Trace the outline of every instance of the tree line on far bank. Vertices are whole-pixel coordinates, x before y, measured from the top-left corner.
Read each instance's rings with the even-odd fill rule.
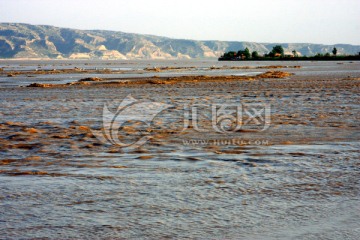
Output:
[[[218,60],[221,61],[227,61],[250,60],[291,60],[295,61],[302,60],[360,60],[360,52],[355,55],[337,55],[338,51],[336,47],[333,47],[332,54],[328,53],[324,54],[319,53],[313,56],[299,56],[298,52],[295,50],[292,51],[292,54],[285,54],[283,47],[280,45],[276,45],[268,54],[261,55],[256,51],[250,52],[249,48],[246,47],[244,50],[240,50],[236,52],[234,51],[230,51],[223,54]]]

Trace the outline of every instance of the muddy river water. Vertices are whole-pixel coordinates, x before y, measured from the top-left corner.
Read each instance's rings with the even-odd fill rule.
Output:
[[[0,181],[0,238],[11,239],[45,238],[56,239],[80,238],[125,239],[357,239],[360,234],[360,197],[359,193],[360,165],[360,62],[228,62],[206,61],[2,61],[0,65]],[[277,70],[295,74],[281,79],[266,78],[237,81],[215,81],[127,85],[122,84],[76,85],[65,87],[25,87],[34,82],[41,83],[64,84],[88,77],[107,78],[111,81],[123,78],[162,77],[207,75],[212,76],[253,76],[270,70],[259,66],[281,66]],[[55,69],[70,69],[56,74]],[[38,74],[42,70],[53,72]]]

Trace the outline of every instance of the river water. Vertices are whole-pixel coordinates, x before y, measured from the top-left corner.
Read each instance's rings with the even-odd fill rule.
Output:
[[[106,68],[126,71],[118,75],[72,74],[31,76],[19,74],[14,77],[0,76],[0,238],[9,239],[46,238],[55,239],[77,238],[164,239],[172,238],[189,239],[355,239],[360,235],[359,179],[360,175],[359,109],[359,88],[360,66],[357,62],[231,62],[196,61],[0,61],[3,71],[27,71],[36,69],[87,68]],[[220,69],[225,66],[298,65],[302,68],[279,69],[296,74],[288,79],[270,79],[242,82],[185,84],[117,87],[22,88],[32,82],[64,83],[91,76],[118,78],[123,77],[194,75],[254,75],[268,69]],[[104,106],[117,117],[116,110],[124,100],[143,102],[143,108],[136,108],[131,114],[140,116],[121,129],[119,139],[127,148],[112,143],[113,136],[102,139],[96,138],[95,133],[106,128],[103,124]],[[243,127],[241,131],[215,131],[211,117],[213,106],[242,107]],[[145,67],[182,66],[181,71],[143,72]],[[149,109],[161,106],[168,107],[156,115],[147,126],[140,121],[148,117]],[[151,136],[140,146],[130,145],[144,136]],[[246,119],[253,117],[253,125],[246,128]],[[192,115],[196,108],[198,115]],[[269,116],[269,122],[263,121]]]

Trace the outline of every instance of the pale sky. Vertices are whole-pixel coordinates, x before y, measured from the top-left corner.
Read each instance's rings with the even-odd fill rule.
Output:
[[[236,0],[208,1],[202,0],[108,0],[97,1],[73,0],[0,0],[0,22],[16,22],[82,29],[92,29],[111,30],[135,33],[150,34],[175,38],[203,40],[217,40],[234,41],[312,43],[334,44],[339,43],[360,44],[360,0],[252,0],[246,1]]]

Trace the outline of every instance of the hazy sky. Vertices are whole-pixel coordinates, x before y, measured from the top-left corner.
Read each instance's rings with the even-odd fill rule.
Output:
[[[108,0],[96,1],[74,0],[0,0],[0,22],[18,22],[36,24],[42,24],[81,29],[98,29],[150,34],[178,38],[205,40],[249,41],[260,42],[302,42],[332,44],[341,43],[360,44],[360,0],[251,0],[247,1],[235,0],[209,1],[201,0]]]

